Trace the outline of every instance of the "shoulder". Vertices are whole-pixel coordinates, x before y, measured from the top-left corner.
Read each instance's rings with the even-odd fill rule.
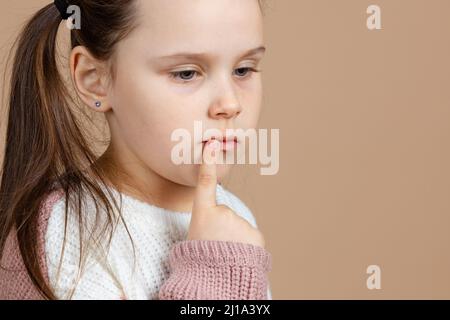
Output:
[[[57,189],[48,194],[44,200],[42,202],[40,206],[38,222],[43,231],[47,229],[48,225],[48,221],[52,215],[52,213],[56,204],[64,199],[64,191],[60,189]]]
[[[256,228],[258,228],[257,223],[255,217],[252,212],[249,208],[240,198],[220,184],[217,184],[217,202],[220,204],[224,204],[228,206],[232,209],[238,214],[245,219],[252,225]]]
[[[103,221],[103,216],[94,214],[92,209],[96,207],[90,196],[86,196],[81,199],[69,199],[61,193],[60,196],[56,195],[50,196],[46,203],[45,208],[46,212],[43,216],[47,219],[47,227],[45,231],[45,249],[49,271],[50,274],[52,270],[59,261],[62,255],[66,263],[70,264],[78,262],[79,254],[82,243],[88,238],[93,236],[92,232],[94,221],[100,220],[99,222]],[[75,201],[79,207],[74,206]]]
[[[45,206],[46,212],[44,215],[47,220],[47,226],[44,235],[44,243],[47,271],[49,278],[50,284],[54,286],[54,281],[53,276],[58,263],[61,257],[61,251],[64,246],[64,261],[71,263],[77,260],[77,253],[79,249],[78,232],[77,224],[72,213],[67,215],[66,214],[65,207],[67,202],[65,195],[57,198],[51,198],[47,201]]]
[[[81,199],[80,208],[72,207],[72,201],[63,196],[52,201],[52,205],[47,207],[48,211],[48,220],[44,242],[48,281],[56,296],[60,299],[74,299],[78,297],[87,298],[101,296],[105,299],[118,296],[117,288],[109,273],[109,265],[101,263],[105,252],[97,250],[94,254],[86,249],[91,249],[91,240],[96,244],[95,249],[104,249],[102,245],[96,242],[98,238],[93,239],[93,224],[96,219],[96,215],[92,214],[94,205],[89,197]],[[115,250],[111,250],[110,254],[111,260],[116,257]]]
[[[0,268],[0,299],[42,299],[41,295],[35,287],[28,274],[21,254],[17,237],[16,229],[14,226],[7,238],[1,260],[1,265],[7,268]],[[47,265],[45,259],[45,235],[49,218],[54,204],[64,195],[59,191],[54,191],[46,195],[40,205],[37,220],[37,230],[36,234],[38,262],[45,280],[48,281],[47,272]]]
[[[73,231],[74,221],[72,221],[73,215],[66,215],[65,209],[66,203],[66,199],[65,195],[60,197],[51,199],[54,201],[46,201],[46,207],[45,205],[46,212],[45,216],[47,220],[47,226],[45,234],[45,240],[47,257],[50,252],[58,251],[59,248],[56,248],[61,244],[64,237],[64,232],[65,228],[68,235],[74,235],[75,229]]]

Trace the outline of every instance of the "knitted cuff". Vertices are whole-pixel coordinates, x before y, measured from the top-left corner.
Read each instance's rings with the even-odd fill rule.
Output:
[[[159,292],[159,299],[166,300],[267,300],[267,274],[271,269],[271,254],[262,247],[245,243],[226,241],[194,240],[187,240],[176,243],[172,248],[169,258],[171,273]]]

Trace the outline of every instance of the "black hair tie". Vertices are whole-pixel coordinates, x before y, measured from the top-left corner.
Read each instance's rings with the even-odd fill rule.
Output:
[[[62,19],[65,20],[67,19],[72,15],[66,12],[69,6],[69,3],[65,0],[54,0],[54,4],[57,8],[60,13]]]

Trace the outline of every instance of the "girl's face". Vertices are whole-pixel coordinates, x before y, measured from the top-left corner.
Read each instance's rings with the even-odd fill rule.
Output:
[[[179,142],[171,141],[171,135],[174,130],[181,128],[188,130],[191,134],[192,155],[195,143],[201,150],[203,137],[194,137],[194,121],[201,121],[203,132],[212,128],[218,129],[225,135],[225,129],[245,129],[256,128],[262,101],[262,87],[261,74],[251,71],[257,69],[264,54],[263,25],[262,13],[257,0],[138,0],[139,26],[125,39],[118,44],[116,55],[116,79],[106,94],[111,110],[105,114],[110,126],[113,149],[122,162],[141,179],[149,170],[166,179],[181,185],[196,186],[199,165],[193,164],[175,165],[171,159],[172,148]],[[230,165],[220,164],[217,168],[218,180],[227,174]]]

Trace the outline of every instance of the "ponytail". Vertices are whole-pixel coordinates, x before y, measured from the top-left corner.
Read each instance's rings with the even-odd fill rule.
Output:
[[[15,52],[11,73],[8,107],[5,149],[0,181],[0,258],[5,252],[6,239],[12,234],[16,239],[24,265],[31,280],[44,299],[56,299],[39,265],[41,249],[37,240],[39,236],[38,231],[39,214],[43,202],[51,192],[57,189],[62,190],[65,198],[65,214],[67,223],[68,207],[73,205],[78,216],[80,235],[83,234],[82,200],[86,195],[95,200],[95,212],[89,212],[95,222],[105,221],[105,226],[101,228],[96,224],[89,240],[98,244],[103,241],[102,235],[108,231],[110,244],[114,224],[117,220],[113,207],[117,208],[121,220],[129,233],[112,192],[107,186],[113,186],[120,191],[120,183],[111,178],[111,167],[100,165],[88,139],[84,135],[73,109],[76,105],[58,70],[57,49],[57,38],[58,30],[63,20],[56,6],[52,3],[40,10],[26,23],[13,47]],[[112,57],[116,44],[130,33],[136,25],[136,0],[72,0],[71,3],[81,8],[83,30],[70,30],[71,48],[80,45],[87,47],[95,58],[106,61]],[[98,219],[100,207],[106,210],[107,219]],[[97,238],[93,236],[98,227],[101,231]],[[80,242],[80,260],[83,246]],[[85,120],[91,120],[88,115]]]
[[[57,33],[62,20],[59,12],[53,4],[49,4],[34,15],[21,31],[16,50],[11,74],[6,143],[0,188],[0,254],[3,253],[7,237],[15,226],[20,251],[29,276],[36,287],[45,298],[54,299],[52,291],[45,282],[38,263],[39,259],[37,241],[29,241],[37,238],[37,226],[40,204],[58,183],[63,183],[64,178],[75,178],[80,171],[79,162],[75,157],[75,146],[86,146],[83,136],[69,107],[69,95],[57,67],[56,50]],[[93,155],[85,148],[85,156],[93,160]],[[67,186],[63,186],[67,195]]]

